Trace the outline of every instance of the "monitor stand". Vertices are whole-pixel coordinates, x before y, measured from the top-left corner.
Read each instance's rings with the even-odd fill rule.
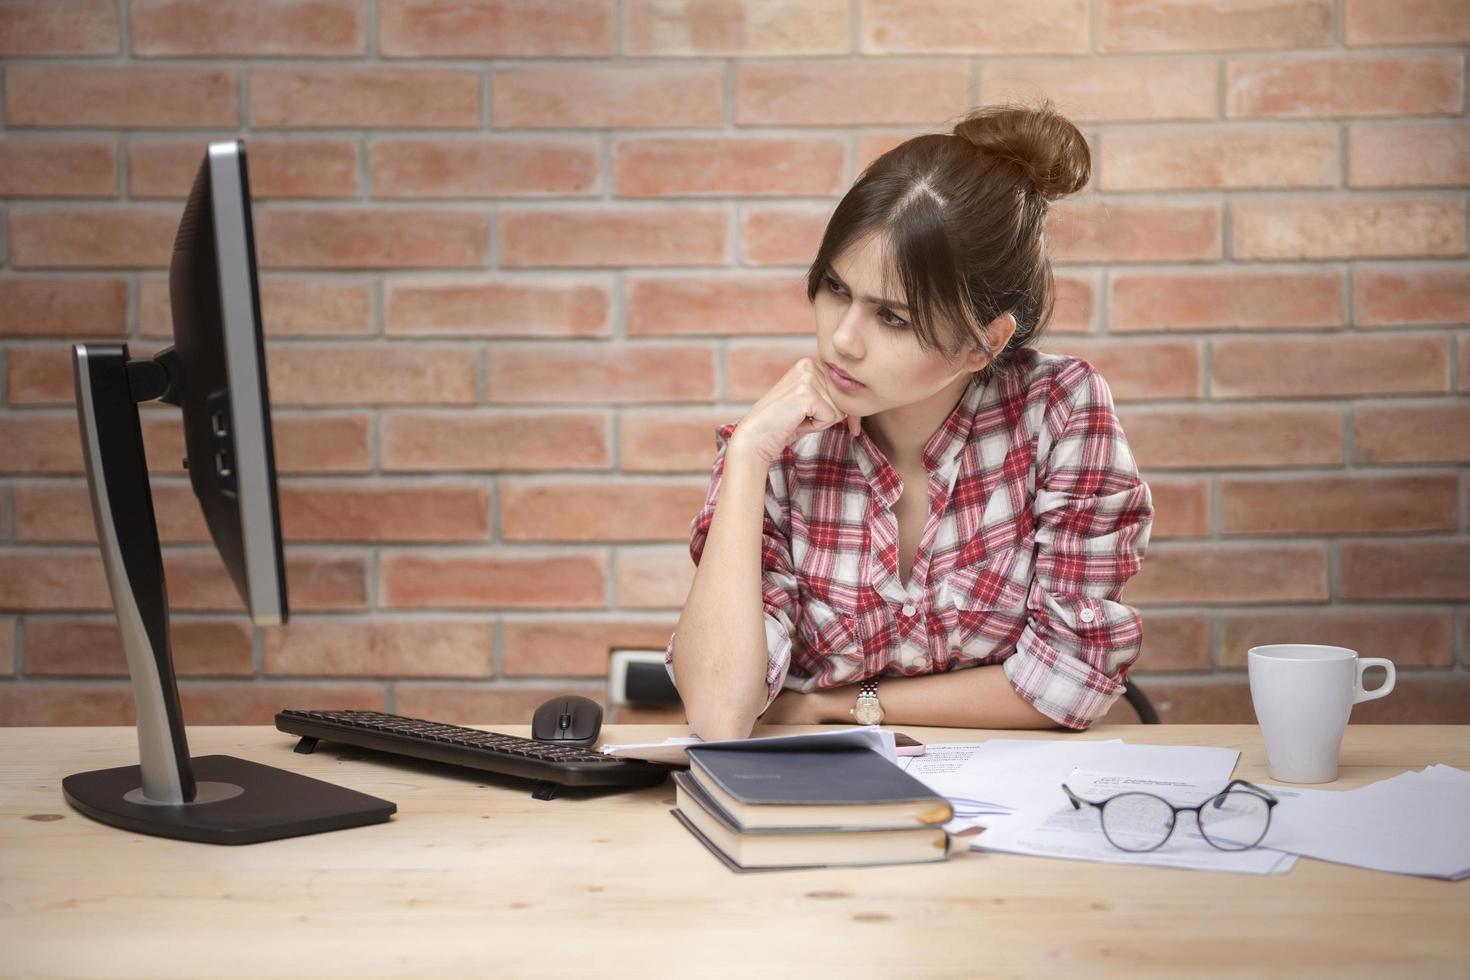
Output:
[[[225,755],[189,757],[171,654],[165,580],[137,404],[155,398],[174,404],[172,348],[149,360],[130,361],[126,344],[75,344],[73,350],[79,428],[100,549],[127,661],[136,710],[140,765],[71,774],[63,780],[63,795],[74,809],[98,821],[140,833],[211,843],[244,844],[387,821],[397,807],[391,802],[277,768]]]

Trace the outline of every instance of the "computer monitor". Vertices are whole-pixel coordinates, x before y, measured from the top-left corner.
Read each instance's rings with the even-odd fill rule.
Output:
[[[245,145],[233,139],[209,145],[180,218],[169,278],[174,345],[149,359],[131,360],[126,344],[75,344],[73,349],[78,419],[98,539],[129,670],[136,709],[140,765],[75,774],[63,779],[63,795],[80,812],[106,823],[145,833],[216,843],[244,843],[385,821],[395,811],[392,803],[270,766],[222,755],[190,758],[172,662],[166,586],[136,403],[156,399],[182,408],[189,478],[216,548],[255,625],[285,624],[289,617]]]

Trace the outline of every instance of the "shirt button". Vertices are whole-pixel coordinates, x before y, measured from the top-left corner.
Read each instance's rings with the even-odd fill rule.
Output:
[[[1091,623],[1095,617],[1094,611],[1090,608],[1085,608],[1080,611],[1079,618],[1084,622]]]
[[[916,607],[912,604],[905,604],[902,608],[902,614],[906,616],[913,616],[916,611]]]

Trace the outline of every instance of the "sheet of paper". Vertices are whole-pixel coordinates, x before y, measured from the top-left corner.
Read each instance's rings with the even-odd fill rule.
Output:
[[[1112,844],[1102,832],[1099,810],[1089,806],[1076,811],[1058,786],[1050,802],[1038,801],[973,838],[970,849],[1111,863],[1262,874],[1288,873],[1295,864],[1295,855],[1263,846],[1235,852],[1220,850],[1201,838],[1191,816],[1183,816],[1168,841],[1156,851],[1137,853],[1125,851]],[[1178,805],[1193,805],[1217,793],[1225,785],[1212,775],[1207,778],[1137,776],[1127,773],[1075,770],[1062,779],[1080,796],[1097,800],[1132,789],[1154,793]]]
[[[1055,800],[1061,782],[1075,769],[1118,772],[1163,779],[1186,778],[1214,784],[1211,793],[1225,787],[1239,757],[1238,750],[1228,748],[1137,744],[1117,739],[1102,741],[1081,741],[1026,739],[994,739],[980,743],[929,744],[926,756],[900,761],[911,774],[951,801],[957,816],[946,827],[952,834],[971,827],[992,827],[1004,822],[1012,813]]]
[[[891,762],[898,762],[893,732],[872,726],[855,726],[833,730],[735,740],[704,741],[696,736],[670,738],[658,743],[605,744],[599,748],[604,753],[618,757],[639,759],[666,764],[688,766],[687,749],[691,746],[712,746],[742,748],[759,748],[768,750],[861,747],[877,751]]]
[[[1421,771],[1412,771],[1353,790],[1338,791],[1283,785],[1263,785],[1281,801],[1273,810],[1271,825],[1263,844],[1311,858],[1383,871],[1461,880],[1470,874],[1470,773],[1438,764]],[[1230,834],[1228,822],[1218,829],[1220,834]]]

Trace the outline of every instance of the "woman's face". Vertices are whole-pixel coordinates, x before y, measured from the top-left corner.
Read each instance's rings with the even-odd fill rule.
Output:
[[[813,302],[820,359],[824,362],[837,407],[851,415],[870,416],[886,410],[923,401],[945,391],[985,365],[986,357],[978,349],[952,361],[937,352],[922,348],[909,320],[909,314],[895,276],[889,272],[885,242],[875,234],[855,243],[837,257],[826,272]]]

